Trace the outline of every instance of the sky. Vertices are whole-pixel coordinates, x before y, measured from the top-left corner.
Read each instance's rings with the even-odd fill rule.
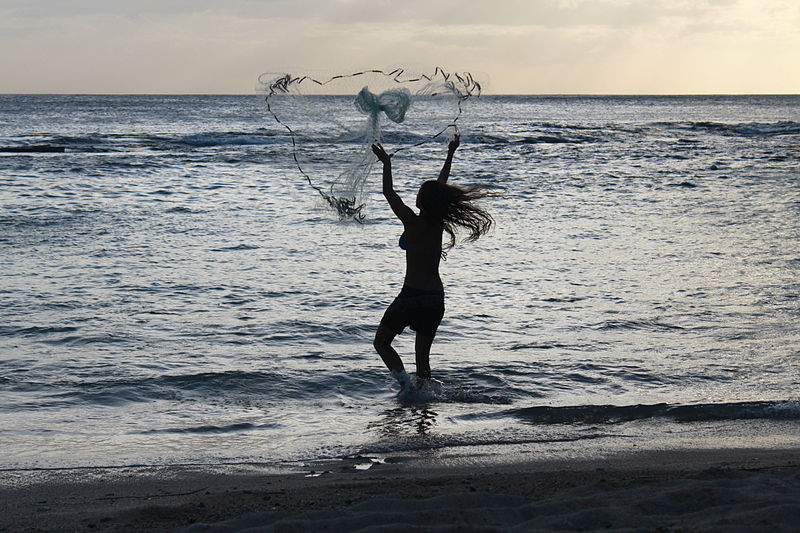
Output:
[[[487,94],[685,94],[800,93],[800,0],[134,0],[0,0],[0,93],[74,93],[253,94],[258,76],[264,72],[347,71],[398,66],[423,69],[439,65],[448,70],[471,71],[484,81]]]

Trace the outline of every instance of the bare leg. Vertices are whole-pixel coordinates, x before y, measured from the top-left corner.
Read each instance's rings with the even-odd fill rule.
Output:
[[[373,345],[387,367],[391,371],[404,371],[404,366],[397,352],[391,345],[391,343],[396,335],[392,330],[385,326],[380,325],[375,335]]]
[[[429,359],[431,346],[435,336],[428,336],[417,333],[415,342],[416,362],[416,374],[418,378],[429,379],[431,378],[431,372]]]

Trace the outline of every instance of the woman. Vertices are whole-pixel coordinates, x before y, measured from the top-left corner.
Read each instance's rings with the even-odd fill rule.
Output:
[[[404,230],[398,245],[406,251],[406,271],[403,289],[386,311],[377,330],[373,345],[394,377],[400,382],[403,391],[410,391],[413,385],[398,354],[391,345],[394,338],[408,326],[416,332],[415,346],[417,379],[431,379],[429,359],[430,349],[444,312],[444,289],[439,273],[440,260],[444,255],[442,244],[444,231],[448,234],[450,240],[445,249],[454,247],[456,226],[460,226],[470,231],[465,241],[474,241],[489,231],[493,223],[492,216],[471,202],[487,195],[480,187],[460,188],[447,184],[454,154],[459,145],[459,136],[449,143],[447,156],[438,178],[424,182],[420,188],[416,200],[417,214],[405,204],[394,190],[390,157],[379,143],[371,147],[383,166],[383,193],[394,213],[403,222]]]

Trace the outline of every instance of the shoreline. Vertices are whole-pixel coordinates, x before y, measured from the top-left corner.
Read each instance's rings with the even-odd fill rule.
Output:
[[[445,531],[575,530],[672,529],[797,531],[800,527],[800,449],[722,449],[707,448],[615,452],[603,457],[529,459],[516,454],[505,459],[473,457],[454,465],[408,455],[377,462],[362,457],[293,466],[293,472],[277,472],[274,465],[248,464],[119,467],[42,470],[7,470],[0,473],[0,531],[236,531],[253,527],[284,531],[302,531],[409,530],[436,526]]]

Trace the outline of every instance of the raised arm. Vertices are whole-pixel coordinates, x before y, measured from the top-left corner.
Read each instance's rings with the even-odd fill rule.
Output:
[[[382,191],[392,210],[395,214],[404,224],[412,219],[416,216],[410,208],[404,204],[402,200],[393,188],[393,181],[391,161],[391,156],[388,155],[380,144],[374,144],[371,148],[383,165]]]
[[[457,133],[449,144],[448,147],[448,153],[444,164],[439,174],[438,181],[446,183],[449,177],[453,158],[455,151],[459,147],[460,143],[460,137]]]

